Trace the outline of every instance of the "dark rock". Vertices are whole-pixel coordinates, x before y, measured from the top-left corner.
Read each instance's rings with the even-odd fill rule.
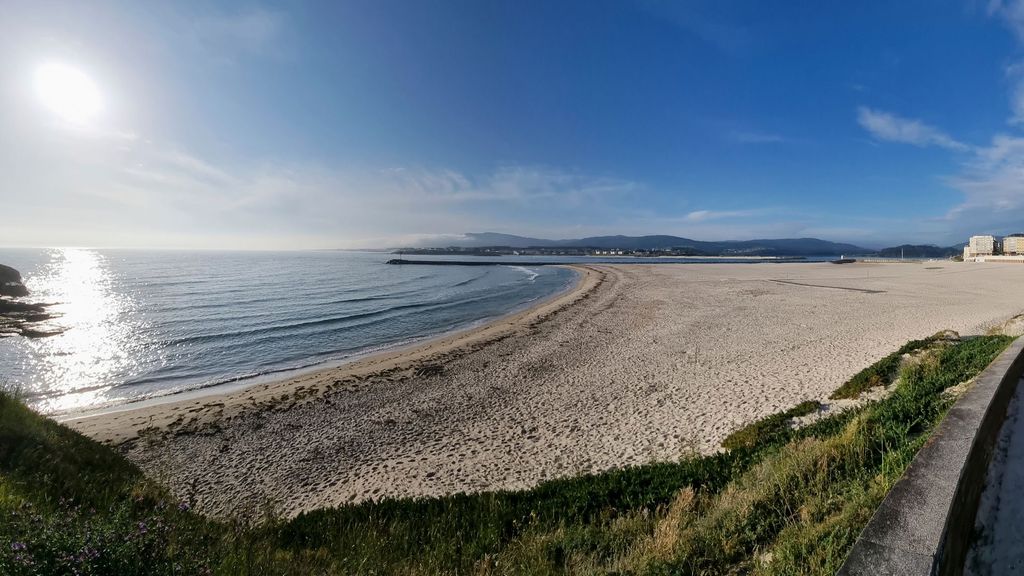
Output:
[[[23,284],[17,283],[10,283],[6,284],[0,284],[0,296],[5,296],[20,297],[27,296],[29,293],[27,289]]]
[[[38,303],[31,303],[19,302],[6,299],[0,299],[0,314],[15,314],[38,313],[45,312],[46,304]]]
[[[24,323],[19,328],[21,336],[32,338],[44,338],[50,336],[54,336],[62,333],[66,330],[60,326],[42,323]]]
[[[13,268],[5,265],[0,264],[0,282],[4,283],[13,282],[21,283],[22,279],[20,272]]]
[[[16,269],[0,264],[0,338],[20,335],[25,337],[36,338],[51,336],[61,333],[66,329],[50,322],[60,315],[49,313],[46,308],[51,304],[25,302],[12,299],[26,296],[30,293],[23,284],[20,273]]]
[[[24,297],[29,294],[28,289],[24,286],[20,272],[12,267],[0,264],[0,296]]]

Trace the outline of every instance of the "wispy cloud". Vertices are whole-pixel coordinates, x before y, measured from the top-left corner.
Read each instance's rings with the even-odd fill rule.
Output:
[[[1013,32],[1019,42],[1024,43],[1024,0],[990,0],[986,11],[990,17],[998,17]],[[1010,100],[1011,115],[1008,122],[1017,125],[1024,124],[1024,63],[1018,62],[1007,66],[1006,71],[1007,78],[1012,85],[1009,96]]]
[[[754,42],[754,36],[749,27],[724,19],[723,12],[715,1],[707,1],[675,2],[663,0],[641,0],[639,4],[655,15],[662,18],[688,33],[728,54],[740,54],[747,51]]]
[[[747,144],[760,144],[781,143],[789,141],[786,137],[776,133],[752,131],[739,131],[730,134],[731,139],[738,143]]]
[[[980,232],[1002,233],[1024,227],[1024,156],[1024,137],[996,134],[988,145],[973,147],[957,142],[940,130],[916,121],[902,119],[893,115],[860,108],[860,124],[876,138],[920,146],[937,146],[968,154],[958,155],[960,163],[957,175],[943,177],[942,181],[963,195],[963,200],[936,222],[917,222],[919,227],[945,236],[951,240]]]
[[[974,156],[965,164],[961,173],[948,179],[949,184],[963,193],[965,197],[963,202],[948,213],[945,219],[977,227],[981,230],[998,231],[1007,226],[1024,228],[1024,153],[1024,138],[1005,135],[996,135],[989,146],[979,148]]]
[[[942,178],[946,184],[963,194],[963,200],[935,222],[922,222],[922,226],[963,237],[980,232],[1002,233],[1019,232],[1024,226],[1024,148],[1024,138],[1012,135],[995,134],[988,145],[969,147],[955,140],[940,130],[914,121],[906,121],[893,116],[861,108],[858,113],[861,124],[878,138],[909,143],[920,146],[935,145],[958,151],[969,150],[970,154],[963,157],[957,174]],[[986,8],[989,16],[1000,18],[1014,34],[1020,43],[1024,43],[1024,0],[991,0]],[[1013,125],[1024,124],[1024,62],[1007,65],[1006,75],[1011,85],[1009,96],[1011,114],[1008,120]]]
[[[1009,95],[1011,115],[1008,120],[1010,124],[1019,126],[1024,123],[1024,62],[1012,63],[1005,68],[1005,73],[1007,80],[1011,86]]]
[[[284,12],[258,7],[250,7],[233,13],[209,14],[192,18],[191,30],[194,38],[201,48],[218,60],[233,62],[239,55],[271,56],[281,56],[283,52],[283,38],[286,30],[287,16]]]
[[[50,134],[45,145],[32,146],[17,159],[0,157],[0,168],[10,189],[32,189],[36,193],[19,201],[21,221],[48,225],[0,228],[0,244],[52,243],[125,245],[125,238],[144,238],[154,246],[192,246],[213,241],[225,247],[338,247],[367,245],[365,240],[502,228],[512,221],[550,229],[588,217],[603,219],[619,210],[642,185],[626,180],[545,166],[504,165],[476,175],[444,167],[403,166],[399,167],[337,166],[313,163],[250,161],[214,161],[186,149],[139,138],[125,138],[116,133],[63,131]],[[38,166],[60,167],[39,178]],[[65,209],[52,210],[57,203]]]
[[[1020,0],[990,0],[987,7],[987,12],[989,16],[997,16],[1001,18],[1017,36],[1018,40],[1024,42],[1024,1]]]
[[[717,220],[744,218],[748,218],[766,214],[764,210],[753,209],[749,210],[718,211],[716,210],[698,210],[690,212],[682,217],[683,221],[692,223],[705,222]]]
[[[918,120],[901,117],[891,113],[875,110],[863,106],[858,108],[857,115],[859,124],[875,138],[880,140],[910,144],[921,147],[936,146],[952,150],[963,151],[969,150],[970,146],[956,140],[941,130]]]

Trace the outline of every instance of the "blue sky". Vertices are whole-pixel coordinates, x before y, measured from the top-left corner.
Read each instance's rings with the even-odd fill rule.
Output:
[[[0,245],[56,245],[263,248],[357,247],[403,244],[470,231],[491,231],[560,238],[602,234],[674,234],[703,239],[813,236],[874,246],[908,242],[954,244],[973,234],[1024,231],[1024,1],[845,2],[467,1],[284,3],[220,2],[8,2],[0,25],[0,201],[19,215],[0,229]],[[82,74],[98,92],[98,108],[70,121],[59,107],[77,105],[76,89],[64,90],[55,109],[39,86],[39,70],[48,65]]]

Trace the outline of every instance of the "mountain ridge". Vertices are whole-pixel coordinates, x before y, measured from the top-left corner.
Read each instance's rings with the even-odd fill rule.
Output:
[[[898,257],[921,258],[947,258],[958,255],[962,253],[964,244],[946,247],[931,244],[923,245],[917,245],[905,244],[903,245],[884,248],[877,251],[877,255],[881,257],[894,258]]]
[[[490,232],[465,233],[462,239],[456,240],[449,239],[423,242],[422,248],[445,248],[449,247],[472,248],[500,247],[509,248],[572,248],[642,250],[688,249],[697,254],[706,255],[808,256],[826,256],[850,254],[873,254],[873,250],[847,243],[840,243],[814,238],[792,238],[718,241],[704,241],[669,235],[626,236],[622,235],[594,236],[574,239],[554,240]]]

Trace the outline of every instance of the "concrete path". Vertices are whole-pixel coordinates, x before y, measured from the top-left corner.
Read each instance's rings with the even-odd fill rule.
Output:
[[[1024,386],[1018,384],[1017,391],[1007,410],[1007,415],[993,455],[985,488],[979,505],[976,526],[977,541],[973,545],[965,566],[965,573],[978,576],[1013,574],[1024,574],[1024,405]]]

